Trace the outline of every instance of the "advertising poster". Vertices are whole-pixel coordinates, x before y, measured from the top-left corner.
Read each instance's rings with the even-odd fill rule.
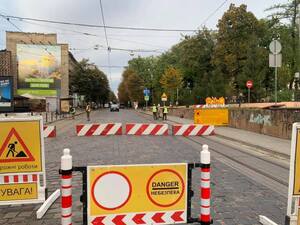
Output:
[[[12,77],[6,76],[0,76],[0,112],[3,111],[12,111],[13,92]]]
[[[17,93],[20,95],[28,94],[38,96],[57,96],[57,91],[61,86],[61,47],[57,45],[39,45],[21,44],[17,44],[17,50],[18,72],[18,88]]]

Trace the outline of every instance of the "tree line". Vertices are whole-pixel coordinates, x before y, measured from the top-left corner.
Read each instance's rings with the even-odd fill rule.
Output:
[[[252,80],[251,102],[274,101],[274,68],[269,68],[269,45],[272,40],[277,39],[282,43],[282,65],[278,70],[278,101],[290,101],[294,92],[298,90],[298,83],[295,79],[295,73],[300,70],[300,50],[297,21],[297,5],[300,4],[300,0],[291,0],[286,3],[273,6],[267,9],[271,15],[263,19],[257,19],[253,13],[247,10],[247,6],[243,4],[239,6],[232,4],[219,20],[217,26],[217,31],[208,30],[205,26],[194,35],[188,36],[183,36],[180,42],[171,47],[171,49],[158,56],[132,58],[128,63],[128,67],[123,71],[122,80],[118,89],[118,97],[121,102],[136,101],[143,102],[143,88],[150,88],[152,103],[158,103],[163,92],[168,94],[171,104],[175,104],[178,95],[179,104],[202,104],[207,96],[226,97],[227,102],[234,102],[239,97],[247,99],[247,89],[246,84],[247,80]]]
[[[70,76],[70,80],[69,84],[71,93],[76,93],[80,95],[85,95],[85,102],[94,102],[98,104],[104,104],[110,101],[117,101],[115,94],[111,91],[108,80],[106,75],[93,64],[89,63],[90,60],[84,59],[76,65],[74,72]]]

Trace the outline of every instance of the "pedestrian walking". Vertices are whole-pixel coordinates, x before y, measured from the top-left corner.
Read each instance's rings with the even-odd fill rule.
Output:
[[[153,119],[156,120],[157,120],[157,108],[155,104],[154,103],[152,109],[153,115]]]
[[[167,106],[164,106],[163,109],[163,120],[167,120],[168,109]]]
[[[90,117],[91,107],[89,103],[88,103],[85,110],[86,110],[87,116],[87,121],[90,121]]]
[[[75,107],[72,106],[70,110],[70,113],[72,117],[72,119],[75,119],[75,115],[76,111]]]

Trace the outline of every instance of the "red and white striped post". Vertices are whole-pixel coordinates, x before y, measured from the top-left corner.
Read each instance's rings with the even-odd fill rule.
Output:
[[[201,225],[207,225],[211,224],[210,203],[211,192],[210,183],[210,153],[208,150],[208,145],[203,145],[202,148],[200,161],[201,163],[201,190],[201,199],[200,220]]]
[[[64,225],[72,225],[72,157],[70,154],[70,149],[64,149],[63,151],[63,155],[61,158],[61,224]]]

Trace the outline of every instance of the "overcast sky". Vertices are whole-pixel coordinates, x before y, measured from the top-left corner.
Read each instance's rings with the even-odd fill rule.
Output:
[[[221,0],[102,0],[106,25],[117,26],[157,28],[180,29],[196,29],[204,25],[214,30],[218,21],[232,2],[237,5],[244,4],[248,5],[248,10],[252,12],[259,18],[265,17],[269,13],[263,11],[273,4],[287,2],[287,0],[227,0],[229,1]],[[106,42],[103,28],[87,28],[72,26],[32,22],[28,23],[12,20],[22,31],[29,32],[40,32],[57,33],[59,43],[68,43],[71,50],[77,60],[84,58],[88,58],[107,74],[112,88],[115,93],[121,78],[122,68],[111,68],[110,73],[108,68],[102,68],[100,67],[108,65],[107,51],[105,51]],[[101,14],[99,0],[53,0],[49,1],[33,0],[1,0],[0,13],[7,15],[82,23],[95,24],[103,25]],[[156,32],[144,31],[112,30],[107,29],[109,46],[113,48],[140,49],[146,50],[165,51],[180,40],[181,32]],[[111,66],[125,66],[132,57],[129,52],[112,50],[110,56]],[[16,31],[17,29],[0,17],[0,49],[5,48],[5,30]],[[145,56],[159,53],[137,53],[134,57],[138,55]],[[98,36],[83,35],[84,32],[97,35]],[[94,45],[100,45],[99,50],[94,50]],[[216,11],[219,6],[221,8]]]

